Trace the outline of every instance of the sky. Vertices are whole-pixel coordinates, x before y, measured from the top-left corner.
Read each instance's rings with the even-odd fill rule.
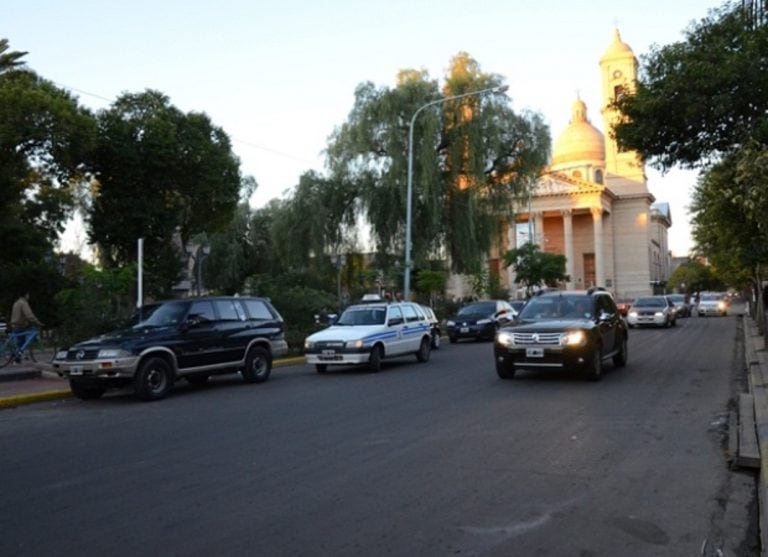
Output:
[[[449,62],[459,52],[468,52],[480,65],[482,71],[500,75],[506,81],[512,109],[538,111],[550,126],[553,143],[567,126],[577,94],[586,102],[591,123],[601,129],[599,59],[611,43],[615,27],[640,60],[651,48],[683,40],[685,29],[724,3],[710,0],[590,0],[589,4],[570,0],[531,1],[511,0],[313,0],[130,0],[3,0],[3,36],[9,39],[11,50],[29,52],[24,59],[29,68],[77,96],[80,103],[96,111],[107,108],[121,93],[161,90],[180,111],[204,112],[229,134],[243,174],[253,176],[259,185],[251,201],[256,208],[289,192],[307,170],[325,171],[323,152],[333,131],[344,123],[353,106],[356,86],[368,81],[379,87],[394,87],[399,69],[423,69],[442,84]],[[668,234],[672,255],[686,255],[691,247],[688,207],[696,173],[675,169],[663,175],[648,166],[649,188],[658,201],[670,202],[673,225]],[[79,250],[86,241],[82,227],[71,226],[63,242]]]

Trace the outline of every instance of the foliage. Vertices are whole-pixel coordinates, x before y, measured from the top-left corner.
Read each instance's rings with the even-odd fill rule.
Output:
[[[691,167],[710,163],[739,148],[750,136],[764,143],[768,140],[768,59],[768,26],[752,26],[746,14],[736,2],[710,12],[709,16],[686,31],[685,40],[662,47],[654,47],[643,60],[642,71],[634,94],[624,96],[616,103],[627,119],[615,128],[616,136],[621,147],[639,150],[665,170],[676,164]]]
[[[415,283],[418,290],[427,293],[429,297],[429,305],[434,306],[436,296],[440,293],[444,292],[447,284],[447,274],[443,271],[425,269],[418,272],[416,276]]]
[[[57,341],[62,346],[81,341],[117,328],[133,313],[135,297],[132,292],[135,287],[136,265],[130,265],[120,268],[100,270],[89,264],[85,264],[72,279],[69,285],[58,292],[55,297],[60,325]]]
[[[447,251],[454,271],[475,272],[481,267],[484,255],[488,251],[499,212],[507,211],[516,195],[524,194],[525,189],[546,163],[549,152],[549,133],[540,116],[533,114],[517,115],[508,107],[508,98],[495,94],[448,100],[453,96],[496,87],[502,83],[499,76],[481,72],[478,64],[464,52],[453,58],[441,95],[437,84],[425,71],[401,70],[395,89],[377,88],[371,83],[360,84],[355,93],[355,104],[346,122],[334,132],[328,150],[329,166],[336,179],[359,193],[360,207],[348,207],[362,212],[370,223],[378,251],[389,254],[400,253],[404,244],[407,195],[409,128],[413,120],[413,223],[413,258],[416,266]],[[437,106],[419,112],[429,103]]]
[[[93,164],[98,177],[88,224],[90,239],[98,245],[102,263],[108,268],[120,267],[136,259],[136,239],[145,238],[146,291],[150,295],[168,295],[181,270],[181,248],[196,233],[221,231],[231,219],[236,207],[241,183],[239,162],[232,152],[229,139],[223,130],[213,125],[205,114],[191,112],[186,114],[173,107],[165,95],[151,90],[138,94],[124,94],[109,109],[98,114],[99,129]]]
[[[526,286],[527,294],[531,294],[534,287],[546,285],[555,287],[559,282],[571,280],[565,272],[566,260],[565,255],[543,252],[537,244],[528,242],[519,247],[508,251],[504,255],[504,266],[511,266],[516,274],[516,280]]]
[[[716,277],[713,272],[712,267],[695,260],[691,260],[684,263],[677,267],[670,276],[667,283],[668,287],[687,293],[692,293],[710,290],[719,290],[723,289],[723,282]]]

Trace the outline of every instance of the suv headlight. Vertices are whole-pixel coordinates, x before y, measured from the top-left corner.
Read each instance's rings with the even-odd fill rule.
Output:
[[[114,359],[119,358],[131,356],[130,352],[122,349],[114,348],[109,348],[107,349],[100,349],[97,355],[97,359]]]
[[[561,345],[568,346],[580,346],[586,344],[587,336],[583,330],[577,330],[573,331],[569,331],[565,333],[560,337]]]
[[[304,345],[304,349],[306,350],[310,350],[314,347],[314,343],[310,340],[309,339],[305,339]]]
[[[57,352],[54,358],[56,360],[66,360],[68,351],[66,350],[61,350]]]
[[[502,346],[509,347],[514,345],[514,336],[512,333],[505,331],[499,331],[496,336],[496,342]]]
[[[452,320],[447,320],[446,322],[446,326],[451,327],[455,326],[455,322]]]

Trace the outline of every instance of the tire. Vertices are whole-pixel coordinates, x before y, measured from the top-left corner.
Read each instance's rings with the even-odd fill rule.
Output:
[[[496,361],[496,371],[499,378],[507,380],[514,378],[516,371],[514,365],[507,363],[503,363]]]
[[[423,363],[429,361],[431,349],[431,339],[424,337],[421,342],[420,347],[416,354],[417,361]]]
[[[206,384],[208,381],[210,376],[206,374],[193,374],[185,376],[185,379],[191,384],[195,386],[200,386]]]
[[[94,400],[99,398],[106,392],[106,388],[100,385],[96,385],[77,380],[70,379],[69,382],[70,389],[74,396],[82,400]]]
[[[272,361],[269,351],[263,347],[259,346],[254,346],[249,351],[246,357],[245,366],[242,371],[242,375],[246,382],[253,383],[258,383],[265,382],[269,377],[271,373]]]
[[[381,370],[383,356],[382,349],[380,346],[377,345],[372,348],[371,353],[369,359],[369,370],[375,373]]]
[[[602,375],[603,368],[601,350],[599,346],[594,349],[590,365],[587,371],[587,378],[592,381],[598,381],[602,379]]]
[[[613,356],[613,362],[614,366],[619,367],[625,367],[627,362],[628,352],[628,345],[626,337],[622,336],[620,343],[619,352]]]
[[[431,347],[433,350],[437,350],[440,348],[441,342],[441,337],[438,331],[437,333],[432,334],[431,339]]]
[[[165,397],[173,385],[173,371],[169,362],[165,358],[154,356],[148,358],[141,363],[134,378],[134,391],[137,397],[142,400],[147,401],[159,400]]]
[[[327,364],[317,364],[315,365],[316,371],[317,373],[322,374],[326,373],[327,371]]]

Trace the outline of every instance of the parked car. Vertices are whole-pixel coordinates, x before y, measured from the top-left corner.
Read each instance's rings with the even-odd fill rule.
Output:
[[[431,347],[434,351],[440,348],[441,340],[441,330],[440,323],[433,309],[429,306],[421,305],[422,308],[430,324],[431,338]]]
[[[511,322],[516,317],[516,312],[506,300],[482,300],[467,304],[458,310],[457,314],[446,321],[446,332],[451,343],[455,343],[459,340],[468,338],[493,340],[498,328]]]
[[[725,299],[725,295],[721,293],[712,293],[706,292],[700,294],[699,301],[697,308],[697,312],[699,316],[708,316],[712,315],[717,316],[726,316],[728,312],[728,304]]]
[[[667,294],[667,296],[673,303],[675,307],[676,311],[676,316],[680,318],[690,317],[691,313],[691,307],[686,298],[685,294]]]
[[[628,336],[627,326],[609,292],[599,289],[547,292],[531,298],[514,323],[500,328],[495,337],[494,344],[495,365],[498,376],[503,379],[512,379],[518,370],[567,370],[585,373],[592,381],[601,379],[603,371],[603,360],[611,357],[615,366],[622,367],[627,364],[628,350],[627,346]]]
[[[652,296],[645,296],[637,298],[629,310],[627,316],[627,322],[630,327],[648,325],[662,327],[676,326],[676,322],[677,316],[674,304],[666,295],[656,295]]]
[[[132,385],[136,396],[144,400],[156,400],[164,397],[180,377],[195,385],[205,383],[211,375],[239,372],[247,382],[257,383],[268,380],[274,358],[287,352],[284,320],[267,299],[253,297],[206,297],[163,301],[148,307],[147,315],[131,326],[58,350],[52,362],[53,369],[61,376],[67,378],[73,394],[82,399],[93,399],[101,396],[110,388]]]
[[[367,364],[372,372],[379,372],[384,359],[414,354],[419,362],[429,361],[432,342],[431,324],[423,310],[419,304],[408,302],[397,303],[369,302],[370,303],[352,305],[345,309],[333,325],[306,338],[304,348],[307,363],[315,365],[317,373],[325,373],[329,365],[348,365]]]

